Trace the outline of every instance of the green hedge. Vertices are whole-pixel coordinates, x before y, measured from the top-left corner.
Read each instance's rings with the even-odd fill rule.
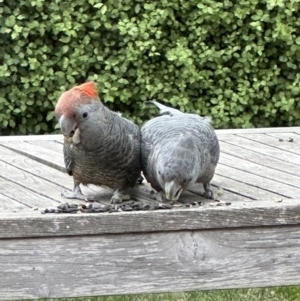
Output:
[[[60,92],[87,80],[96,80],[101,96],[110,108],[120,111],[140,124],[154,113],[153,109],[145,108],[141,103],[148,99],[156,98],[184,110],[212,116],[215,128],[300,125],[300,107],[299,103],[300,81],[299,65],[300,57],[300,0],[164,0],[158,1],[146,0],[111,0],[101,3],[94,0],[0,0],[1,27],[0,32],[1,56],[3,63],[0,67],[0,130],[4,133],[40,133],[53,131],[56,123],[52,112]]]

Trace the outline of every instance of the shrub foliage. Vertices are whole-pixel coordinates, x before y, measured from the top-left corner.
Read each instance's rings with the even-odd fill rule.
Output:
[[[123,112],[128,117],[140,124],[154,113],[153,109],[144,108],[143,101],[155,98],[183,110],[212,116],[215,128],[300,125],[300,107],[299,103],[300,83],[299,65],[300,61],[300,0],[155,0],[108,0],[102,3],[95,0],[0,0],[0,38],[2,63],[0,67],[0,122],[2,133],[40,133],[53,131],[55,124],[53,108],[61,92],[77,84],[90,80],[97,81],[101,96],[110,108]]]

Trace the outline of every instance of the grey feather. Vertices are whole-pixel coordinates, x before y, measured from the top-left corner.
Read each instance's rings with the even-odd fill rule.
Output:
[[[102,185],[109,187],[117,191],[122,192],[128,188],[134,186],[141,172],[140,157],[140,131],[137,125],[106,108],[101,102],[98,101],[89,106],[81,105],[79,115],[83,112],[88,112],[88,118],[78,121],[78,125],[76,141],[72,141],[72,137],[65,137],[64,148],[64,158],[67,172],[74,177],[74,194],[64,192],[64,196],[70,198],[81,198],[80,193],[79,184],[81,183],[85,185],[89,184]],[[119,202],[120,200],[112,200],[112,202]]]
[[[207,197],[214,197],[209,185],[213,177],[219,158],[220,151],[218,139],[210,122],[210,119],[194,114],[183,113],[175,109],[169,108],[157,102],[151,102],[158,107],[163,114],[169,113],[150,120],[141,129],[142,140],[141,144],[142,156],[142,166],[143,172],[148,182],[158,191],[165,191],[167,187],[173,200],[177,200],[181,192],[187,189],[197,182],[203,184]]]

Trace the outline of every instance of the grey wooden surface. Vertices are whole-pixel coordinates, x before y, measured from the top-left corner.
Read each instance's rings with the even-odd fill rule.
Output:
[[[52,238],[47,237],[38,239],[30,238],[25,240],[11,239],[1,241],[0,256],[1,281],[0,286],[0,299],[45,298],[56,297],[143,293],[208,289],[232,288],[300,284],[300,226],[272,227],[256,228],[161,232],[157,233],[115,234]]]
[[[220,206],[202,197],[203,189],[201,185],[197,185],[182,195],[180,201],[184,203],[203,202],[201,206],[189,207],[177,207],[171,210],[90,214],[41,214],[40,209],[54,207],[65,201],[60,195],[62,189],[72,189],[72,178],[66,174],[63,160],[61,135],[0,137],[0,300],[49,297],[82,296],[210,289],[295,284],[300,284],[299,246],[300,226],[300,127],[288,128],[278,128],[235,130],[217,130],[221,148],[221,157],[212,184]],[[109,189],[92,186],[83,188],[85,193],[96,197],[101,204],[108,204],[112,193]],[[132,195],[136,200],[150,201],[150,185],[144,184],[132,189]],[[226,206],[223,202],[232,203]]]

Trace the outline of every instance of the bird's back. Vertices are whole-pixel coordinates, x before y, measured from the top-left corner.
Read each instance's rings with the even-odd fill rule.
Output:
[[[149,159],[156,150],[164,151],[164,147],[176,147],[180,141],[187,141],[191,139],[195,142],[194,144],[197,149],[195,153],[199,158],[200,162],[202,161],[205,170],[199,171],[210,176],[207,177],[212,177],[215,167],[219,159],[219,145],[217,137],[211,124],[209,119],[198,116],[200,115],[183,113],[178,111],[178,114],[160,116],[150,120],[141,128],[142,140],[141,146],[142,152],[142,165],[144,173],[151,172],[149,165]],[[199,181],[202,181],[201,176],[199,173]],[[155,175],[149,174],[150,178]]]

